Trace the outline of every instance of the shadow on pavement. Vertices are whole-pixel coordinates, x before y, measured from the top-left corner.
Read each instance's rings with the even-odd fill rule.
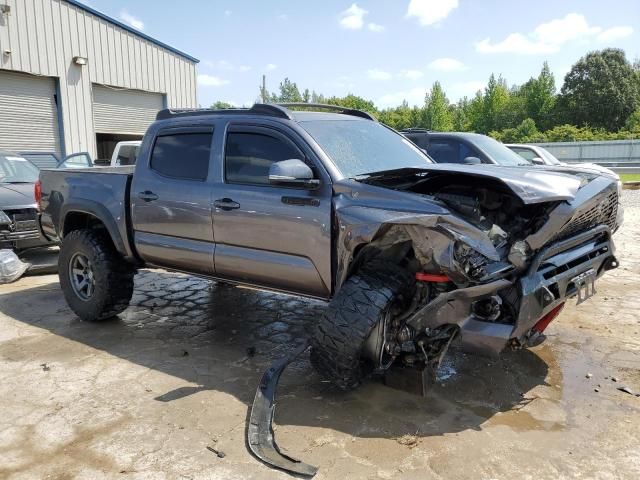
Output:
[[[307,326],[317,319],[325,306],[321,302],[228,286],[178,274],[143,270],[136,278],[136,287],[131,307],[118,318],[100,323],[83,323],[68,309],[57,282],[0,296],[0,311],[13,318],[140,365],[177,377],[197,386],[184,386],[155,397],[154,401],[171,402],[205,390],[227,392],[250,406],[262,373],[272,362],[304,341]],[[344,393],[334,389],[314,372],[306,355],[292,363],[284,373],[279,389],[276,424],[326,427],[358,437],[396,438],[405,435],[430,436],[476,429],[495,414],[522,406],[526,392],[538,385],[545,384],[548,370],[547,364],[532,351],[506,352],[496,361],[455,352],[449,355],[439,374],[439,380],[426,399],[388,388],[378,379],[371,379],[354,392]],[[42,345],[43,356],[47,354],[48,345]]]

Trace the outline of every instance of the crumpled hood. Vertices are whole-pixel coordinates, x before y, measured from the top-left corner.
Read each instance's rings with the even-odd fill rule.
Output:
[[[584,173],[604,176],[618,181],[620,176],[610,169],[593,163],[584,163],[580,164],[569,164],[546,166],[540,166],[549,171],[553,171],[562,173],[573,174]],[[541,167],[533,167],[537,169]]]
[[[427,166],[426,170],[444,174],[450,173],[454,174],[458,173],[474,176],[481,182],[483,178],[490,178],[500,180],[525,204],[531,204],[556,201],[570,201],[574,198],[582,183],[582,179],[568,171],[561,172],[538,168],[512,167],[487,165],[438,164]]]
[[[3,209],[35,207],[35,201],[34,184],[30,183],[12,184],[0,183],[0,209]]]

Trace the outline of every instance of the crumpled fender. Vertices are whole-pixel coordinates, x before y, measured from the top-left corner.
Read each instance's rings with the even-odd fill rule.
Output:
[[[460,240],[492,261],[500,261],[500,255],[486,234],[469,223],[460,218],[442,211],[436,213],[406,212],[367,207],[355,204],[346,196],[337,199],[335,212],[337,219],[337,254],[336,283],[339,287],[346,278],[355,250],[361,245],[379,241],[382,245],[411,240],[417,257],[424,266],[435,262],[445,273],[449,270],[455,270],[453,255],[453,246],[456,240]]]

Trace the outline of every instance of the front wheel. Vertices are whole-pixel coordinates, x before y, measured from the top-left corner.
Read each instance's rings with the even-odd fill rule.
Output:
[[[365,345],[375,326],[385,321],[392,307],[403,301],[412,294],[415,281],[409,273],[395,264],[383,262],[377,262],[364,267],[345,282],[317,323],[312,327],[311,342],[311,362],[320,375],[326,378],[343,390],[356,388],[371,369],[371,362],[362,356]]]
[[[133,294],[134,268],[119,255],[107,234],[99,230],[74,230],[64,237],[60,251],[58,265],[60,284],[67,303],[76,315],[86,321],[98,321],[110,318],[124,311],[128,306]]]

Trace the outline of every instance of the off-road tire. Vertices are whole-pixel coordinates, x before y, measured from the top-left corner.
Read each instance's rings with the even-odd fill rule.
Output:
[[[321,376],[329,380],[343,390],[350,390],[357,387],[372,368],[370,363],[362,358],[362,349],[374,326],[383,319],[388,309],[402,297],[406,298],[412,294],[415,283],[413,276],[397,265],[386,262],[373,262],[364,266],[344,283],[319,320],[311,329],[311,363]]]
[[[64,296],[68,304],[75,314],[85,321],[99,321],[111,318],[119,314],[127,308],[132,297],[134,284],[134,268],[123,259],[116,250],[111,240],[105,231],[86,229],[84,230],[74,230],[65,236],[61,246],[58,263],[59,279]],[[89,299],[83,300],[77,295],[72,286],[69,272],[71,260],[76,253],[81,253],[91,261],[95,286],[93,294]]]

